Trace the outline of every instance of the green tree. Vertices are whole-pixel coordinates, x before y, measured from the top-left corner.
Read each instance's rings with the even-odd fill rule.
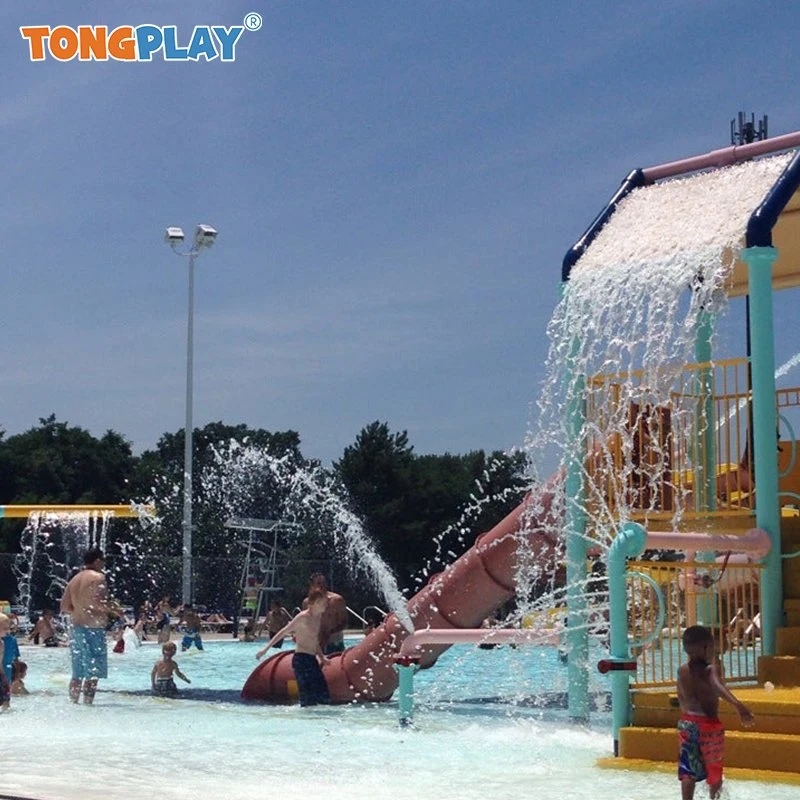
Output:
[[[366,528],[376,542],[384,559],[396,567],[406,564],[410,554],[403,541],[403,534],[413,516],[412,499],[414,454],[406,431],[392,434],[387,423],[376,421],[366,426],[358,435],[354,444],[346,448],[341,459],[334,464],[334,469],[348,491],[354,510],[366,523]]]
[[[524,494],[524,455],[494,452],[488,458],[482,450],[464,455],[415,455],[406,432],[392,433],[387,424],[376,421],[365,427],[334,467],[348,491],[355,511],[363,518],[366,528],[375,540],[380,553],[394,568],[402,585],[408,586],[423,570],[438,569],[451,562],[471,545],[474,535],[491,527],[517,504]]]
[[[129,442],[120,434],[110,430],[98,439],[82,428],[57,421],[54,414],[39,420],[39,425],[21,434],[0,439],[0,504],[114,504],[130,501],[129,480],[133,472],[135,461]],[[34,575],[40,574],[40,580],[35,581],[37,592],[34,597],[34,604],[39,607],[44,601],[42,583],[47,584],[47,567],[44,557],[56,563],[65,559],[65,543],[59,531],[55,530],[48,541],[47,553],[42,553],[43,563],[32,566]],[[25,526],[23,520],[4,520],[0,530],[0,550],[17,553],[20,547],[20,537]],[[8,558],[8,567],[0,578],[0,596],[8,596],[17,592],[16,581],[11,578],[10,562]],[[125,522],[112,522],[109,528],[110,538],[124,537]]]
[[[128,501],[128,483],[135,462],[129,442],[121,435],[109,429],[99,440],[84,429],[57,421],[55,415],[39,419],[39,426],[0,442],[3,455],[0,465],[3,475],[0,481],[3,503],[40,503],[71,504],[78,503],[113,504]]]

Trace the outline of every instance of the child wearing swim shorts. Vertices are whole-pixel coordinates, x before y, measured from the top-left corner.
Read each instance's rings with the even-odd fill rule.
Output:
[[[723,782],[724,728],[718,716],[719,697],[723,698],[735,707],[744,725],[748,727],[753,724],[753,714],[726,687],[718,665],[715,661],[715,643],[711,630],[697,624],[686,629],[683,635],[683,646],[689,660],[679,668],[677,688],[681,714],[678,724],[679,752],[678,778],[681,782],[681,800],[693,800],[696,782],[707,780],[711,800],[718,798]]]
[[[174,698],[178,696],[178,690],[175,684],[173,675],[176,675],[187,683],[192,683],[180,670],[177,663],[173,659],[177,651],[177,645],[171,641],[162,645],[162,659],[156,662],[151,672],[151,686],[153,694],[158,697]]]
[[[296,642],[295,650],[292,659],[292,666],[297,683],[300,706],[307,706],[330,703],[330,699],[328,687],[322,670],[327,661],[320,644],[320,632],[322,619],[328,604],[327,594],[322,590],[312,587],[307,598],[306,608],[298,614],[286,625],[271,638],[267,645],[256,653],[256,658],[260,659],[273,646],[290,634],[294,634]]]

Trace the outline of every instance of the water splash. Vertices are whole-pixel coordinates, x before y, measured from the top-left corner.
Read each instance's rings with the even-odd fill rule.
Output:
[[[13,568],[18,581],[18,595],[20,604],[30,613],[35,599],[43,598],[52,605],[59,601],[66,585],[74,571],[81,567],[84,552],[93,546],[106,550],[108,526],[113,512],[56,512],[38,511],[30,514],[21,535],[20,552],[15,559]]]
[[[535,479],[539,464],[556,461],[562,471],[576,458],[590,493],[586,503],[565,495],[563,482],[557,483],[553,511],[545,525],[550,533],[560,536],[564,513],[569,506],[591,516],[595,546],[607,547],[620,525],[629,519],[632,507],[653,511],[661,508],[660,488],[669,465],[668,445],[662,435],[664,414],[671,414],[672,428],[702,433],[703,418],[698,422],[696,403],[674,403],[684,365],[693,362],[696,340],[707,316],[719,316],[726,310],[726,292],[747,220],[791,158],[786,154],[638,188],[626,197],[576,265],[548,327],[549,346],[545,379],[536,405],[540,416],[525,440]],[[571,429],[571,411],[587,401],[590,412],[577,431]],[[649,437],[649,463],[636,463],[637,436]],[[681,495],[675,497],[673,523],[677,525],[684,511]],[[518,576],[520,586],[531,579],[523,557]],[[587,466],[583,442],[588,450],[593,479]]]
[[[800,364],[800,353],[797,353],[789,359],[775,371],[775,375],[774,376],[776,380],[786,375],[791,369]]]
[[[254,498],[263,495],[264,485],[277,487],[271,496],[270,517],[322,532],[331,539],[344,556],[349,570],[363,573],[381,593],[389,608],[409,631],[414,630],[405,599],[392,572],[376,551],[361,522],[348,506],[342,487],[338,485],[330,473],[319,466],[301,464],[290,454],[280,457],[273,456],[266,449],[231,440],[214,448],[214,467],[204,470],[201,480],[207,498],[232,516],[263,516],[265,510],[253,507]]]

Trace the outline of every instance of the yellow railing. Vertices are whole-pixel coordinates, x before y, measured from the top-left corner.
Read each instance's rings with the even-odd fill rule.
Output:
[[[762,653],[759,623],[761,564],[737,563],[735,555],[715,562],[694,561],[672,562],[638,561],[629,563],[628,587],[629,633],[637,661],[636,688],[674,686],[678,668],[685,659],[681,642],[682,631],[690,625],[704,624],[713,630],[725,675],[728,680],[744,682],[756,680],[758,658]]]
[[[663,369],[656,374],[639,372],[596,376],[587,381],[588,461],[590,512],[613,514],[622,506],[630,509],[634,518],[685,517],[716,512],[747,515],[753,512],[752,450],[748,441],[750,408],[746,359],[731,359]],[[798,389],[791,398],[784,389],[777,398],[778,405],[800,402]]]

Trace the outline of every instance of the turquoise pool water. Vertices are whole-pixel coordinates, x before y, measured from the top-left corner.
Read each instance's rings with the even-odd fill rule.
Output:
[[[589,729],[569,725],[562,710],[514,706],[510,697],[562,690],[565,676],[555,648],[499,649],[452,648],[435,667],[417,675],[418,702],[415,729],[398,729],[396,704],[314,708],[244,704],[238,700],[238,690],[256,663],[254,655],[260,644],[209,642],[205,652],[178,653],[177,661],[193,683],[177,701],[149,697],[149,672],[160,651],[151,643],[123,656],[109,654],[110,670],[93,707],[73,706],[66,697],[69,668],[69,650],[23,647],[31,696],[14,699],[12,711],[0,717],[3,751],[0,766],[0,792],[50,800],[138,798],[303,798],[321,792],[328,798],[396,798],[400,794],[421,798],[515,798],[530,792],[539,800],[591,797],[653,799],[679,795],[674,776],[598,770],[593,763],[611,747],[608,714],[596,713]],[[798,788],[736,782],[731,796],[748,800],[768,794],[773,800],[797,800]],[[592,685],[604,690],[603,677],[596,677]]]

